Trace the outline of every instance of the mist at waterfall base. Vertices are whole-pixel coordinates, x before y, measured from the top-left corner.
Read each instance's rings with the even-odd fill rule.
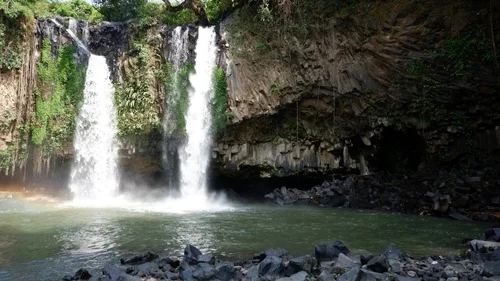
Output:
[[[230,208],[223,194],[209,194],[207,184],[207,172],[211,149],[211,121],[210,102],[213,96],[212,74],[215,67],[216,54],[215,33],[213,27],[200,27],[195,51],[197,55],[194,72],[190,77],[192,88],[189,92],[189,104],[186,116],[186,128],[187,142],[179,148],[180,174],[180,185],[178,194],[161,189],[152,190],[146,186],[136,185],[130,182],[122,182],[120,191],[120,178],[118,168],[118,152],[116,110],[113,103],[114,90],[110,78],[110,73],[104,57],[90,55],[84,93],[84,101],[78,116],[74,142],[75,154],[69,187],[74,197],[72,201],[65,203],[66,206],[127,208],[131,209],[163,212],[210,211],[226,210]],[[178,49],[175,57],[182,57]],[[180,35],[180,27],[174,31]],[[73,38],[74,32],[67,30]],[[178,41],[183,36],[177,36]]]

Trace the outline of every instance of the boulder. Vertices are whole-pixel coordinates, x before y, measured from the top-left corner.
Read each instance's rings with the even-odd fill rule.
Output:
[[[360,277],[361,273],[359,268],[358,267],[354,267],[337,278],[337,281],[358,281]]]
[[[249,280],[254,281],[259,279],[259,266],[253,266],[245,272],[243,272]]]
[[[340,253],[334,267],[339,268],[351,268],[356,266],[360,266],[357,263],[347,256],[342,253]]]
[[[193,271],[190,269],[186,270],[183,270],[180,274],[180,279],[182,279],[184,281],[196,281],[193,276]]]
[[[487,277],[489,277],[500,276],[500,262],[488,261],[484,263],[484,267],[482,272],[481,275]]]
[[[403,258],[407,255],[405,253],[391,246],[389,246],[381,255],[387,258],[387,259],[398,260]]]
[[[364,265],[370,261],[374,256],[370,254],[366,255],[361,255],[360,260],[361,264]]]
[[[167,278],[170,280],[178,280],[180,276],[179,275],[178,273],[171,272],[167,271],[166,274]]]
[[[421,279],[411,277],[407,277],[399,275],[395,275],[394,277],[394,281],[418,281]]]
[[[121,264],[134,265],[142,264],[147,262],[151,262],[158,258],[159,256],[151,252],[146,252],[146,253],[136,256],[133,257],[129,259],[122,259],[120,260]]]
[[[271,256],[281,257],[282,258],[288,256],[288,251],[286,249],[278,248],[273,248],[265,251],[265,253],[264,253],[266,257]]]
[[[199,263],[193,271],[192,275],[196,280],[201,281],[208,281],[212,279],[216,276],[217,272],[215,268],[211,265],[207,263]]]
[[[310,274],[317,263],[317,260],[313,257],[309,255],[304,256],[291,259],[288,264],[287,269],[287,273],[292,274],[304,271]]]
[[[221,281],[228,281],[237,280],[236,270],[234,266],[233,265],[229,263],[225,263],[216,267],[216,278]]]
[[[346,255],[350,252],[347,248],[343,243],[339,241],[335,241],[334,243],[330,244],[324,244],[316,245],[315,248],[315,256],[318,261],[328,261],[333,260],[338,257],[340,253],[342,253]]]
[[[260,276],[279,277],[283,275],[285,267],[284,266],[282,258],[274,256],[267,256],[258,266],[258,272]]]
[[[383,273],[388,271],[389,265],[386,257],[384,256],[375,256],[377,257],[372,258],[366,265],[367,268],[372,271],[380,273]]]
[[[165,271],[165,270],[169,270],[164,268],[169,268],[166,266],[170,266],[171,268],[175,268],[179,267],[180,263],[180,261],[178,260],[174,260],[170,258],[161,258],[157,263],[159,267]]]
[[[137,267],[138,273],[137,275],[140,277],[150,276],[155,272],[159,270],[159,268],[158,264],[152,262],[148,262],[140,265]]]
[[[112,264],[107,264],[103,269],[102,271],[103,275],[107,276],[113,281],[117,280],[120,276],[128,275],[124,272],[124,270],[119,267]]]
[[[485,231],[485,238],[488,240],[497,241],[495,242],[500,242],[500,228],[490,228]]]
[[[91,281],[111,281],[111,279],[110,278],[106,276],[102,276],[98,277],[97,276],[94,276],[88,280]],[[68,279],[68,281],[71,280],[73,279]],[[67,281],[65,280],[63,279],[63,281]]]
[[[75,274],[73,278],[76,280],[81,280],[79,279],[86,280],[87,280],[91,278],[92,276],[87,270],[83,269],[79,269]]]
[[[200,263],[208,263],[212,265],[216,264],[215,263],[215,257],[213,255],[207,254],[208,255],[203,255],[199,256],[197,260],[199,264]]]
[[[184,261],[191,265],[198,263],[198,258],[203,255],[202,254],[201,251],[194,246],[189,244],[186,247],[184,250]]]
[[[334,275],[331,274],[326,271],[322,271],[318,277],[317,280],[320,281],[335,281]]]
[[[492,251],[498,249],[500,249],[500,242],[494,242],[490,241],[480,240],[474,239],[476,240],[469,241],[468,244],[473,251],[478,252],[482,252],[491,250]]]
[[[379,273],[371,271],[365,269],[361,269],[359,280],[360,281],[382,281],[386,279],[386,275],[384,274]]]
[[[289,277],[280,278],[275,281],[310,281],[310,279],[309,275],[305,271],[301,271],[301,272],[296,273]]]

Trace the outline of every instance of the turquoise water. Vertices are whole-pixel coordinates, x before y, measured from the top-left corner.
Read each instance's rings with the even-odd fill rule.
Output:
[[[435,218],[357,210],[293,207],[282,207],[265,205],[239,206],[221,212],[202,212],[172,213],[147,211],[147,205],[139,211],[120,208],[91,208],[63,207],[56,203],[36,203],[18,199],[0,199],[0,280],[54,280],[83,267],[92,268],[102,266],[111,260],[117,261],[122,255],[151,251],[165,255],[181,254],[185,245],[189,243],[198,247],[204,252],[209,252],[230,259],[250,259],[253,253],[274,247],[282,247],[288,249],[292,255],[296,256],[314,252],[314,244],[342,240],[351,251],[377,253],[391,245],[416,255],[445,254],[455,254],[462,248],[461,241],[467,237],[478,237],[487,226],[481,223],[461,222]]]

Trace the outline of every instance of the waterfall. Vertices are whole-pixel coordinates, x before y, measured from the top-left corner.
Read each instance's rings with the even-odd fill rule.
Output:
[[[52,22],[58,27],[62,30],[66,31],[78,46],[79,48],[83,49],[86,53],[90,53],[90,52],[85,45],[71,29],[72,28],[75,30],[76,30],[76,20],[74,20],[73,25],[74,26],[71,26],[72,23],[70,19],[70,28],[68,29],[64,28],[64,26],[56,20],[55,19],[51,19]]]
[[[186,117],[186,125],[187,143],[179,150],[180,164],[180,189],[182,197],[195,204],[207,201],[206,175],[209,162],[211,155],[211,119],[210,102],[213,96],[213,82],[212,77],[215,67],[217,48],[215,42],[215,33],[213,27],[199,27],[198,36],[195,52],[196,56],[195,73],[191,75],[190,80],[193,89],[189,92],[189,105]]]
[[[75,200],[104,200],[109,199],[116,195],[118,190],[117,155],[117,146],[116,142],[117,126],[115,118],[115,111],[113,97],[114,90],[110,78],[110,74],[105,57],[90,55],[86,76],[83,104],[77,118],[74,142],[75,153],[71,176],[70,188]]]
[[[174,29],[172,35],[169,45],[168,61],[172,63],[173,69],[173,80],[168,90],[168,94],[166,101],[163,125],[163,136],[164,142],[162,160],[168,187],[170,188],[178,186],[178,174],[179,170],[178,163],[178,144],[179,140],[173,134],[177,124],[176,115],[172,107],[178,102],[180,94],[179,81],[179,70],[188,58],[188,35],[189,31],[179,26]]]

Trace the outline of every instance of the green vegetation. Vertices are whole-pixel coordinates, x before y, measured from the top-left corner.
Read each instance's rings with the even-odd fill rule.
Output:
[[[38,67],[38,72],[40,81],[39,86],[36,90],[36,110],[35,119],[32,126],[32,144],[43,146],[43,152],[47,155],[61,150],[67,142],[71,140],[74,132],[79,106],[83,98],[83,94],[85,79],[85,70],[76,66],[73,58],[73,54],[77,48],[73,46],[65,46],[60,49],[57,59],[52,57],[50,40],[45,39],[42,43],[41,57]]]
[[[452,78],[457,78],[462,77],[467,74],[467,67],[474,61],[472,60],[480,59],[486,62],[493,62],[493,56],[491,42],[486,33],[486,32],[481,29],[477,28],[476,32],[471,35],[466,35],[462,37],[451,38],[445,41],[442,49],[433,53],[436,58],[443,58],[447,60],[446,70],[450,73]]]
[[[159,99],[150,86],[154,85],[155,80],[158,75],[157,57],[152,51],[148,45],[137,40],[131,53],[137,53],[136,57],[131,58],[134,62],[135,67],[125,76],[125,80],[122,83],[115,85],[115,104],[117,108],[119,136],[121,137],[145,135],[161,128],[161,120],[159,114]]]
[[[83,0],[73,0],[69,1],[57,2],[52,2],[50,6],[50,13],[62,16],[75,18],[78,19],[82,19],[87,20],[92,22],[103,21],[104,17],[95,7],[88,3]]]
[[[212,123],[212,127],[216,133],[223,131],[226,125],[229,116],[226,111],[227,111],[227,83],[225,74],[221,68],[217,67],[214,72],[213,76],[214,90],[214,96],[211,103]]]

